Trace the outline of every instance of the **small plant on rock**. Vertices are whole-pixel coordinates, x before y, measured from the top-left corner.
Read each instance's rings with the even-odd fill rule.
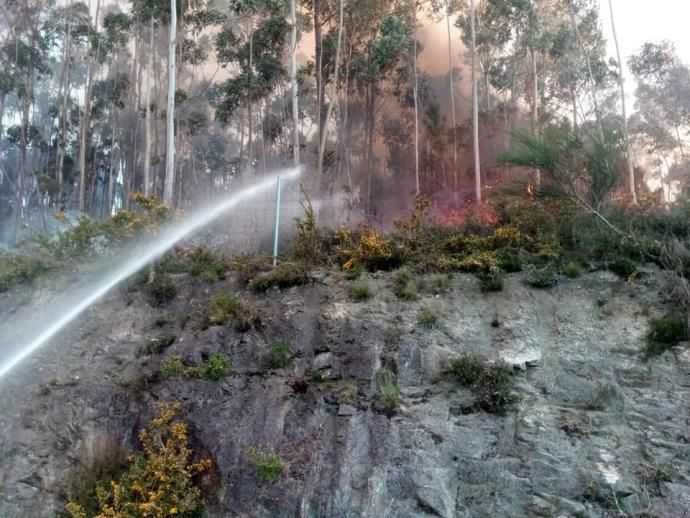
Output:
[[[400,403],[400,393],[398,387],[395,373],[389,369],[385,368],[381,368],[376,373],[376,379],[378,391],[377,400],[386,411],[393,412],[397,409]]]
[[[570,279],[575,279],[580,277],[583,272],[582,267],[579,263],[572,261],[563,267],[563,273]]]
[[[533,265],[530,265],[525,278],[525,281],[529,286],[540,289],[546,289],[551,288],[557,285],[558,281],[554,268],[549,265],[543,268],[540,268]]]
[[[165,378],[172,378],[181,377],[185,375],[187,368],[180,357],[171,357],[164,360],[161,372]]]
[[[261,482],[266,483],[271,483],[277,481],[281,476],[284,470],[284,465],[280,458],[274,453],[267,453],[262,451],[256,447],[252,446],[247,451],[247,456],[257,475]]]
[[[149,294],[149,299],[152,306],[161,306],[173,300],[176,296],[178,291],[176,285],[169,274],[155,274],[151,283],[148,288]]]
[[[619,257],[609,264],[609,269],[618,275],[625,280],[629,280],[633,278],[637,273],[637,264],[633,261],[625,257]]]
[[[662,317],[650,321],[649,329],[647,335],[647,344],[644,353],[646,359],[661,355],[666,351],[675,346],[680,342],[689,338],[687,317],[681,313],[671,313]]]
[[[228,375],[230,368],[230,361],[226,356],[218,352],[212,352],[203,364],[197,367],[190,369],[189,375],[196,378],[212,381],[219,381]]]
[[[420,309],[417,320],[418,324],[425,328],[430,329],[434,327],[437,323],[439,319],[439,316],[436,311],[429,307],[424,307]]]
[[[496,269],[486,273],[481,273],[477,275],[480,283],[480,288],[482,292],[499,292],[503,290],[504,284],[504,273],[500,270]]]
[[[364,301],[370,299],[372,294],[370,286],[368,282],[364,281],[360,281],[349,286],[349,293],[351,298],[355,301]]]
[[[480,378],[484,370],[484,363],[478,356],[470,354],[466,354],[456,359],[451,361],[446,371],[450,375],[463,385],[471,386]]]
[[[253,278],[249,283],[251,289],[257,292],[265,292],[271,288],[285,289],[294,286],[305,285],[308,281],[308,277],[306,267],[299,263],[294,263],[286,262],[278,265],[274,270],[259,274]]]
[[[270,352],[269,362],[272,368],[285,368],[289,366],[291,361],[291,352],[288,343],[284,340],[281,339],[274,342],[271,347]]]
[[[451,362],[446,372],[463,385],[470,387],[475,394],[476,398],[475,406],[487,412],[497,414],[504,414],[516,404],[517,399],[513,392],[512,368],[504,363],[488,363],[477,356],[467,354]]]

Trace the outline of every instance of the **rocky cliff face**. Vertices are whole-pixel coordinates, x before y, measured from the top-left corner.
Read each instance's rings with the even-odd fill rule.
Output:
[[[180,276],[178,298],[162,309],[151,309],[142,293],[123,288],[100,303],[37,355],[0,381],[0,517],[52,516],[61,508],[60,495],[73,476],[120,446],[134,448],[137,429],[151,416],[157,401],[182,401],[197,451],[211,455],[217,464],[216,483],[207,502],[209,516],[279,517],[321,517],[640,516],[682,517],[690,507],[690,350],[684,344],[656,360],[644,362],[641,356],[648,319],[661,311],[658,274],[651,270],[633,285],[601,271],[544,291],[526,287],[519,275],[508,277],[504,292],[483,294],[472,276],[456,276],[446,292],[406,303],[391,293],[388,273],[371,277],[372,299],[353,303],[340,273],[317,272],[309,286],[269,292],[255,299],[265,322],[264,330],[241,333],[228,326],[205,327],[198,323],[212,293],[240,290],[233,279],[210,285]],[[493,361],[502,359],[513,365],[517,406],[503,417],[476,410],[473,391],[442,375],[445,363],[469,351]],[[213,351],[223,352],[232,362],[231,375],[219,382],[189,379],[163,379],[157,376],[164,358],[176,355],[196,364]],[[262,484],[246,455],[251,445],[278,454],[285,466],[280,480]],[[394,413],[383,411],[377,401],[376,373],[383,365],[397,372],[401,406]],[[288,341],[293,357],[287,368],[271,368],[267,361],[271,344],[279,338]],[[177,340],[161,354],[144,351],[149,340],[174,334]],[[431,330],[417,324],[421,307],[431,307],[441,318]]]

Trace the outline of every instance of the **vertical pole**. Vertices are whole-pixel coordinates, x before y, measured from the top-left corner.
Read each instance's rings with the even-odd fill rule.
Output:
[[[275,225],[274,236],[273,259],[273,267],[277,266],[279,239],[280,214],[281,198],[281,178],[279,175],[277,179],[276,202]]]

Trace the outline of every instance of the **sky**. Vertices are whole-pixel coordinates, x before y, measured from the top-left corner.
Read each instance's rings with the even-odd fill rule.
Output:
[[[625,64],[629,56],[637,52],[644,42],[668,39],[674,43],[680,57],[686,64],[690,62],[690,0],[613,0],[615,20],[622,60]],[[609,47],[609,55],[615,58],[616,52],[612,34],[608,0],[599,0],[603,28]],[[634,83],[626,65],[624,72],[626,79],[626,97],[630,106],[633,100]]]

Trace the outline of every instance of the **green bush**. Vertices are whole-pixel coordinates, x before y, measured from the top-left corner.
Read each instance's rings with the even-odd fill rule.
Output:
[[[224,325],[239,312],[241,305],[237,296],[231,293],[222,293],[213,296],[209,305],[208,312],[208,322],[212,325]]]
[[[439,320],[439,314],[430,307],[423,307],[419,310],[417,321],[419,325],[428,329],[433,328]]]
[[[14,285],[24,282],[30,282],[49,270],[49,266],[46,260],[37,256],[21,255],[9,255],[0,253],[0,292],[6,291]]]
[[[418,280],[408,268],[402,268],[394,272],[393,277],[393,291],[395,295],[404,300],[411,301],[417,300],[419,298],[420,284]]]
[[[482,292],[499,292],[503,290],[504,284],[504,273],[500,270],[495,270],[488,273],[478,274],[477,276],[480,282],[480,288]]]
[[[451,283],[453,279],[453,275],[451,271],[447,273],[445,273],[434,275],[432,282],[433,288],[436,293],[440,293],[448,291],[451,286]]]
[[[214,381],[218,381],[227,376],[230,369],[230,361],[226,356],[218,352],[212,352],[202,365],[190,369],[188,375],[192,377]]]
[[[360,281],[353,284],[349,287],[349,293],[351,298],[356,301],[364,301],[369,299],[372,295],[370,286],[368,282],[364,281]]]
[[[521,257],[518,253],[512,251],[506,250],[499,250],[496,254],[498,261],[498,266],[504,271],[510,273],[514,273],[522,271],[523,267],[523,261]]]
[[[558,281],[555,270],[552,266],[548,265],[544,268],[540,268],[530,264],[526,274],[525,281],[529,286],[540,289],[546,289],[551,288],[557,285]]]
[[[568,278],[573,279],[579,278],[583,272],[582,266],[578,262],[571,261],[563,267],[563,272]]]
[[[284,470],[284,465],[280,458],[274,453],[266,453],[260,450],[256,447],[252,446],[247,451],[247,455],[260,481],[264,483],[271,483],[277,481],[281,476]]]
[[[352,281],[359,279],[365,270],[364,266],[360,263],[357,263],[349,269],[345,270],[345,279]]]
[[[249,283],[251,289],[257,292],[264,292],[273,287],[283,289],[306,284],[308,280],[307,270],[303,264],[286,262],[279,264],[273,271],[257,274]]]
[[[285,368],[289,366],[291,362],[291,357],[292,355],[288,343],[284,340],[281,339],[274,342],[271,346],[269,360],[272,368]]]
[[[615,260],[609,264],[609,269],[618,275],[622,278],[627,280],[633,277],[637,272],[637,264],[630,259],[624,257],[620,257]]]
[[[162,370],[161,372],[164,378],[173,378],[180,377],[184,376],[187,371],[187,368],[180,357],[172,357],[164,360]]]
[[[513,407],[517,400],[513,392],[513,383],[512,368],[504,363],[489,364],[476,355],[466,354],[457,359],[452,361],[445,371],[460,383],[471,388],[475,394],[476,399],[475,403],[477,407],[487,412],[497,414],[503,414]]]
[[[155,274],[152,281],[148,287],[150,305],[157,306],[161,306],[173,300],[176,296],[178,292],[176,285],[169,274]]]
[[[646,338],[647,342],[644,354],[647,359],[660,355],[680,342],[688,339],[688,331],[687,316],[680,313],[671,313],[662,317],[650,321],[649,328]]]
[[[378,392],[377,395],[377,400],[384,409],[389,412],[393,412],[399,407],[400,401],[400,395],[395,374],[390,369],[382,368],[376,372],[376,379]]]
[[[192,276],[199,276],[208,282],[212,282],[223,279],[228,268],[224,259],[215,255],[207,249],[203,247],[196,247],[187,252],[186,256],[189,264],[188,271]]]

